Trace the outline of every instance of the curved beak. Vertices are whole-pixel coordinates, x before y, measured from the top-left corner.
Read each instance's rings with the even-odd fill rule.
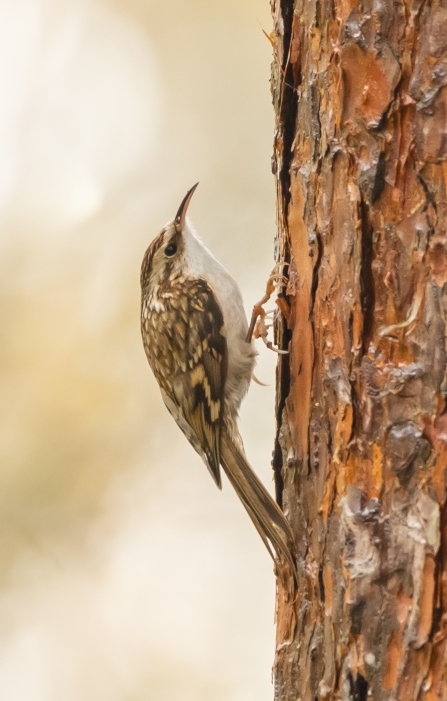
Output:
[[[193,194],[197,187],[199,183],[197,182],[186,194],[182,201],[175,218],[174,222],[175,230],[180,233],[184,227],[187,210]]]

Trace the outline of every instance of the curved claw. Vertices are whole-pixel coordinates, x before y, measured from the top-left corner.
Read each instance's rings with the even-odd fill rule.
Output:
[[[252,378],[254,382],[260,386],[265,387],[271,387],[274,385],[264,383],[258,379],[254,373],[252,373]]]
[[[275,347],[274,347],[272,343],[268,341],[263,337],[262,338],[262,339],[265,344],[269,349],[278,354],[284,355],[289,354],[289,350],[282,350]]]

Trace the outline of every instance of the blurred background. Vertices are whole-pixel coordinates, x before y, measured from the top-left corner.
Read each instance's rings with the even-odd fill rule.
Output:
[[[0,698],[5,701],[265,701],[272,698],[271,672],[274,650],[274,581],[270,558],[226,480],[220,494],[202,463],[165,410],[143,352],[139,328],[139,266],[147,245],[174,213],[189,186],[201,181],[188,213],[202,238],[240,283],[248,311],[262,294],[273,263],[274,187],[270,169],[273,117],[269,88],[271,48],[261,29],[271,31],[269,0],[0,0],[0,520]],[[242,431],[250,461],[271,489],[274,389],[253,385],[242,410]],[[257,376],[273,385],[276,357],[262,346]]]

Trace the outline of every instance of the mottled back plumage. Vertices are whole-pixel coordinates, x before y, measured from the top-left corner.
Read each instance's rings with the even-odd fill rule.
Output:
[[[165,398],[165,402],[193,446],[204,458],[217,484],[221,486],[220,469],[220,444],[224,404],[224,390],[227,371],[227,351],[226,334],[222,312],[211,289],[204,279],[181,278],[166,279],[160,287],[155,299],[149,295],[142,303],[142,319],[143,341],[147,357]],[[179,412],[186,422],[187,426],[179,418]],[[172,412],[172,402],[178,411]]]

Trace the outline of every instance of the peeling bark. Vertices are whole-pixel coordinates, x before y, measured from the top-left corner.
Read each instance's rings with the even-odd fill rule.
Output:
[[[399,701],[433,701],[447,698],[447,528],[446,487],[447,447],[447,232],[447,5],[410,0],[271,0],[274,21],[272,90],[276,119],[273,165],[277,188],[277,261],[285,263],[288,282],[281,291],[276,326],[276,343],[290,354],[279,358],[277,377],[277,436],[273,460],[278,498],[295,532],[298,557],[298,590],[278,582],[275,700],[285,701],[325,699]]]

